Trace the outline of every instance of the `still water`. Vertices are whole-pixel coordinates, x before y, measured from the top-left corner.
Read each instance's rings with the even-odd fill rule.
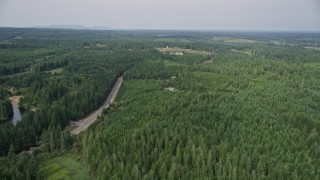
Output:
[[[21,121],[22,117],[22,114],[19,108],[20,107],[14,107],[13,110],[13,116],[10,121],[10,123],[13,123],[11,124],[16,125],[17,123],[17,122]]]

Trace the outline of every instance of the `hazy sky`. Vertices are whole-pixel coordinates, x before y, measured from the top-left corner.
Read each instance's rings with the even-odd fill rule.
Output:
[[[107,27],[126,29],[193,29],[216,30],[284,30],[299,31],[303,30],[312,31],[320,31],[320,0],[0,0],[0,27],[6,26],[17,27],[30,26],[49,25],[53,24],[58,25],[108,26]]]

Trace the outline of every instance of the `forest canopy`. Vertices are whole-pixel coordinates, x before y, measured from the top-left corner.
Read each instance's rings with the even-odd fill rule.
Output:
[[[50,173],[46,167],[53,167],[65,157],[69,163],[73,163],[79,172],[84,172],[93,179],[319,179],[320,171],[320,113],[320,55],[318,34],[294,33],[247,33],[176,31],[103,31],[0,28],[0,179],[46,179]],[[93,112],[102,106],[118,77],[124,79],[116,100],[88,129],[76,136],[70,135],[70,126]],[[11,96],[21,96],[20,107],[23,111],[22,120],[15,125],[10,123],[13,112],[10,100]],[[59,164],[67,171],[68,164]]]

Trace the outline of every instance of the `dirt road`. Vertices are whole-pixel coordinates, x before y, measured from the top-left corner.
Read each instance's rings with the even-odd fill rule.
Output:
[[[119,90],[123,80],[123,77],[119,77],[121,78],[118,78],[114,86],[107,99],[101,107],[85,118],[79,121],[78,121],[74,124],[73,125],[74,128],[71,130],[71,134],[78,134],[87,128],[93,123],[94,123],[101,114],[102,113],[104,109],[108,108],[110,104],[114,102],[116,96]]]
[[[13,108],[18,108],[19,107],[19,103],[22,96],[13,96],[9,97],[10,100]]]

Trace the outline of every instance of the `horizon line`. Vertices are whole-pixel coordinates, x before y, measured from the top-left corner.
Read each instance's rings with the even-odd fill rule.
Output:
[[[55,25],[50,25],[29,26],[0,26],[0,28],[6,28],[27,29],[46,29],[67,30],[82,30],[103,31],[188,31],[209,32],[278,32],[299,33],[320,33],[320,30],[304,30],[274,29],[210,29],[202,28],[198,29],[186,28],[138,28],[116,28],[104,26],[88,26],[65,24],[67,25]],[[49,26],[79,26],[79,28],[75,28],[51,27]],[[105,28],[107,29],[99,29],[96,27]]]

